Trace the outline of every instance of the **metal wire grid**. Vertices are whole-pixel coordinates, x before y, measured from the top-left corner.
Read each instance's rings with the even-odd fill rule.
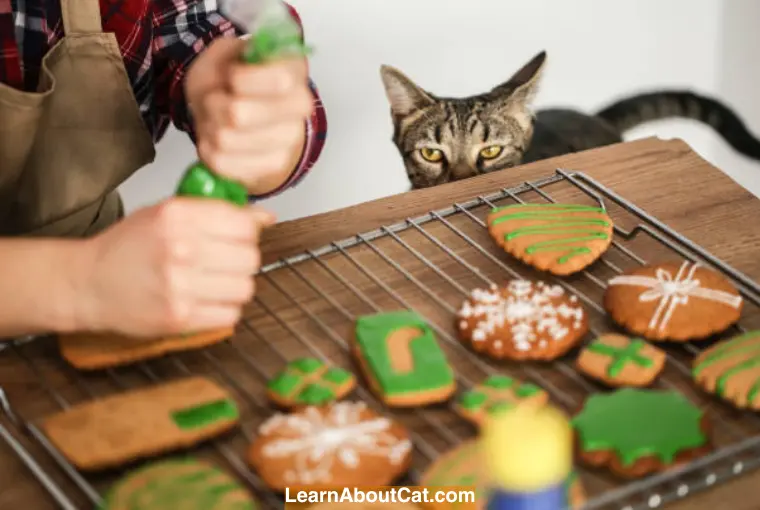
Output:
[[[209,374],[226,384],[241,402],[243,419],[241,434],[219,438],[197,451],[201,455],[211,454],[244,480],[267,506],[278,508],[283,504],[248,467],[243,457],[258,425],[272,413],[260,388],[288,361],[307,354],[332,364],[351,368],[347,339],[356,315],[395,308],[415,309],[430,322],[457,371],[460,390],[472,387],[488,374],[507,373],[542,386],[550,393],[552,401],[571,411],[578,408],[587,394],[603,390],[573,370],[572,359],[561,359],[548,366],[497,363],[475,355],[456,339],[449,324],[459,302],[474,288],[536,273],[503,257],[487,240],[481,213],[506,201],[556,201],[547,189],[559,186],[557,195],[572,191],[605,205],[617,223],[612,249],[591,269],[569,279],[547,278],[579,297],[593,317],[589,339],[608,329],[598,297],[606,286],[604,274],[619,274],[628,265],[648,262],[627,246],[644,236],[677,257],[706,262],[733,280],[749,304],[760,307],[760,286],[585,175],[558,170],[556,175],[389,226],[280,261],[261,269],[257,298],[234,340],[202,351],[181,354],[93,375],[81,374],[57,360],[32,352],[45,342],[22,340],[5,345],[6,354],[20,356],[43,392],[61,410],[78,401],[191,373]],[[627,484],[616,483],[603,473],[580,471],[591,498],[584,509],[636,510],[657,507],[756,468],[760,462],[760,419],[704,398],[690,384],[689,359],[700,352],[695,344],[669,350],[668,368],[656,387],[678,390],[705,406],[712,418],[719,449],[685,467]],[[1,435],[62,509],[71,510],[99,503],[113,476],[84,477],[61,456],[33,423],[49,411],[26,411],[26,406],[0,392],[0,399],[10,420],[29,435],[45,454],[35,453],[6,428],[0,428]],[[451,413],[449,405],[403,411],[389,411],[363,386],[354,395],[382,413],[391,414],[414,429],[415,465],[403,483],[414,485],[425,467],[445,451],[474,434],[474,430]],[[634,217],[634,228],[623,229],[610,205]],[[752,319],[749,306],[744,309],[748,324]],[[745,330],[742,324],[726,334]],[[64,391],[61,379],[69,383]]]

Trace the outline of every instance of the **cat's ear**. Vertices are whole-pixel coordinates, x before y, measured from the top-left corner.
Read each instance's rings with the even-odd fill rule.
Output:
[[[530,106],[538,91],[538,87],[547,57],[546,52],[542,51],[534,57],[511,77],[508,81],[498,86],[492,90],[492,94],[502,98],[508,98],[509,102],[515,105],[519,105],[525,107]]]
[[[394,117],[405,117],[422,108],[432,105],[436,102],[430,95],[397,69],[386,65],[382,65],[380,71],[381,76],[387,97],[390,104],[392,113]]]

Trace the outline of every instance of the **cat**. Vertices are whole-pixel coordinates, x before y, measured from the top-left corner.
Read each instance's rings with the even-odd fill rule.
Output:
[[[549,109],[533,112],[531,106],[536,95],[547,58],[546,52],[541,52],[526,64],[506,82],[483,94],[461,98],[438,97],[420,87],[400,71],[387,65],[381,66],[381,77],[390,106],[394,130],[392,139],[402,157],[412,189],[425,188],[560,155],[622,142],[625,131],[645,122],[674,117],[695,119],[711,126],[737,151],[751,158],[760,160],[760,140],[751,134],[741,119],[730,109],[716,100],[687,91],[661,91],[637,95],[616,102],[592,115],[568,109]]]

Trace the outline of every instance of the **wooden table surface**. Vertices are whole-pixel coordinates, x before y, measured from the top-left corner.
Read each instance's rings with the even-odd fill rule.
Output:
[[[272,262],[284,256],[291,255],[413,216],[551,174],[559,167],[583,172],[616,192],[756,281],[760,280],[760,201],[696,154],[683,141],[647,139],[549,160],[430,189],[411,192],[307,218],[281,223],[264,233],[264,262]],[[54,508],[49,497],[43,492],[9,448],[0,441],[0,508]],[[755,472],[666,508],[673,509],[705,509],[756,510],[760,505],[760,472]],[[18,358],[0,355],[0,384],[6,387],[13,382],[13,400],[24,399],[24,387],[31,383],[18,379]],[[13,429],[13,424],[3,419],[4,426]]]

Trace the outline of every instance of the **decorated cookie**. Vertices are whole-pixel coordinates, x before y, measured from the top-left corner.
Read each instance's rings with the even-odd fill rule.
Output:
[[[267,394],[274,403],[282,407],[291,408],[312,405],[323,405],[343,398],[351,392],[356,386],[356,380],[352,373],[340,368],[331,368],[321,361],[313,358],[301,358],[288,363],[284,370],[267,384]]]
[[[410,407],[442,402],[450,398],[457,388],[453,371],[430,326],[414,312],[398,311],[360,317],[356,324],[356,337],[353,350],[360,366],[371,388],[386,405],[394,407]]]
[[[582,410],[573,420],[580,460],[592,467],[606,467],[621,478],[638,478],[690,461],[709,452],[711,448],[707,415],[677,392],[626,388],[607,394],[595,394],[587,399]]]
[[[488,498],[487,489],[490,485],[479,450],[479,443],[473,439],[463,443],[442,455],[427,469],[421,481],[420,485],[427,488],[442,487],[475,487],[477,510],[484,510]],[[572,509],[581,507],[586,501],[585,492],[579,477],[574,472],[567,481],[568,499]],[[428,507],[435,510],[454,510],[458,507],[456,503],[428,503]]]
[[[481,425],[485,419],[490,413],[520,405],[542,406],[548,402],[548,394],[538,386],[528,383],[523,383],[507,376],[493,375],[470,390],[463,393],[457,400],[455,409],[459,415],[477,425]]]
[[[299,486],[343,487],[350,486],[385,486],[406,472],[411,462],[412,446],[407,430],[400,424],[371,410],[362,402],[341,401],[321,407],[307,407],[295,413],[274,415],[260,426],[258,436],[249,450],[249,460],[266,484],[276,491],[284,492],[286,487]]]
[[[582,350],[577,360],[577,369],[589,376],[611,386],[622,387],[620,386],[641,387],[648,386],[654,381],[664,368],[666,360],[666,353],[638,338],[632,339],[626,336],[615,334],[606,334],[593,341]]]
[[[588,330],[588,319],[576,296],[569,295],[559,286],[525,280],[513,280],[504,289],[493,285],[489,290],[479,289],[472,291],[470,298],[464,302],[458,313],[457,322],[460,338],[465,342],[470,343],[475,351],[484,353],[495,359],[531,360],[551,360],[563,355],[575,345]]]
[[[489,233],[504,250],[518,259],[539,269],[558,275],[569,275],[579,271],[596,261],[610,246],[613,236],[613,222],[603,208],[569,204],[516,204],[493,209],[487,219]]]
[[[745,409],[760,410],[760,330],[755,330],[719,343],[704,351],[694,360],[692,372],[696,383],[706,391],[715,394],[728,401],[738,408]]]
[[[685,341],[704,338],[724,330],[739,320],[744,302],[732,284],[721,275],[696,263],[685,261],[679,264],[670,263],[641,267],[611,279],[603,302],[613,320],[630,331],[651,340]]]
[[[190,459],[160,461],[150,464],[129,474],[114,485],[99,508],[101,510],[163,510],[169,508],[179,510],[258,510],[258,506],[253,498],[240,483],[223,471],[216,467],[201,461]]]

